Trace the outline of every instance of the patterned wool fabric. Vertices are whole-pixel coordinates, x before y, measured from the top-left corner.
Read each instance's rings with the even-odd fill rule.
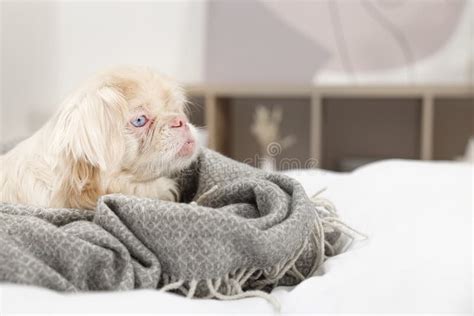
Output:
[[[281,174],[265,172],[232,160],[205,148],[193,166],[178,176],[182,191],[182,204],[120,195],[108,195],[101,198],[95,210],[55,209],[0,203],[0,281],[35,285],[63,291],[118,290],[142,288],[159,288],[184,294],[190,297],[212,297],[228,299],[257,295],[272,299],[264,292],[278,285],[293,285],[314,274],[326,257],[339,253],[350,239],[348,228],[337,217],[329,203],[310,201],[299,182]]]

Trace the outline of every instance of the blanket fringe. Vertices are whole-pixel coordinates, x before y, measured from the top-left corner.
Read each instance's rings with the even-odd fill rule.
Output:
[[[218,279],[206,279],[203,283],[209,294],[203,298],[214,298],[222,300],[233,300],[251,297],[259,297],[268,301],[278,313],[281,309],[281,306],[278,300],[270,294],[262,290],[243,290],[242,285],[249,279],[252,274],[256,272],[256,269],[250,269],[248,270],[240,269],[236,273],[230,274]],[[188,298],[194,298],[200,283],[196,280],[189,281],[182,279],[165,285],[159,290],[163,292],[178,291],[184,294]]]
[[[265,299],[274,307],[276,311],[280,312],[281,306],[276,298],[262,289],[270,285],[277,286],[280,280],[286,275],[290,276],[300,282],[311,276],[317,275],[324,262],[328,257],[333,256],[349,248],[354,240],[364,240],[368,238],[366,235],[351,227],[340,220],[333,202],[318,196],[326,190],[324,188],[311,197],[311,201],[315,204],[318,216],[314,223],[313,231],[303,244],[288,260],[269,268],[263,269],[247,269],[241,268],[218,279],[192,280],[176,279],[167,275],[163,274],[161,291],[179,291],[189,298],[196,297],[197,290],[204,288],[208,294],[202,298],[215,298],[223,300],[232,300],[250,297],[259,297]],[[311,242],[315,252],[315,261],[306,276],[297,268],[296,263]],[[325,237],[326,233],[341,232],[334,244],[329,243]],[[200,204],[204,198],[217,189],[215,185],[192,204]],[[250,290],[243,290],[245,284]]]

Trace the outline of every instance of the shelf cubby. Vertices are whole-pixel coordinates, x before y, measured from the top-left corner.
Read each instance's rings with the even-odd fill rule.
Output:
[[[309,150],[310,144],[310,111],[311,99],[307,97],[247,97],[243,96],[228,99],[227,104],[229,108],[230,124],[228,131],[230,136],[229,140],[230,146],[230,157],[240,161],[244,161],[254,166],[258,166],[265,155],[269,155],[273,159],[274,152],[270,149],[265,149],[263,153],[251,131],[255,111],[258,106],[263,106],[269,109],[282,108],[283,118],[280,127],[280,131],[281,137],[295,136],[295,143],[286,148],[275,146],[272,149],[280,153],[274,156],[277,169],[303,168],[311,155]]]
[[[464,152],[468,139],[474,135],[474,98],[462,97],[444,97],[434,100],[434,106],[433,147],[433,159],[438,160],[451,160],[461,156]]]
[[[373,98],[361,97],[328,97],[323,99],[322,156],[322,165],[326,168],[333,170],[349,171],[362,163],[387,158],[397,158],[420,159],[420,138],[421,110],[422,98],[387,98],[377,97]]]
[[[268,107],[283,106],[284,116],[281,127],[283,136],[293,134],[297,136],[299,142],[283,152],[276,162],[284,158],[293,158],[300,161],[313,160],[310,165],[332,170],[349,170],[363,163],[379,159],[398,158],[431,160],[436,159],[450,160],[462,154],[469,138],[474,135],[474,91],[473,86],[258,86],[188,86],[188,94],[205,105],[202,117],[209,134],[209,147],[228,156],[242,161],[259,154],[259,149],[250,129],[254,108],[260,104]]]

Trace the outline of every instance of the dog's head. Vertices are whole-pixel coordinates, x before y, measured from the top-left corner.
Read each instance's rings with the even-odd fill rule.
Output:
[[[111,176],[119,172],[129,173],[135,181],[146,181],[162,176],[168,176],[189,166],[196,157],[198,152],[194,127],[189,123],[185,113],[186,99],[183,90],[173,81],[145,67],[120,67],[100,74],[90,80],[68,98],[52,121],[55,134],[51,145],[65,156],[66,164],[73,166],[81,166],[73,182],[73,190],[77,187],[85,191],[88,186],[92,190],[99,185],[93,185],[92,175]]]

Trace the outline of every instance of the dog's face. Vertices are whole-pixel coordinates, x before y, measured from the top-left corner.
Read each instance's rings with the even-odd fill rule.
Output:
[[[188,166],[195,158],[197,154],[197,147],[194,127],[189,122],[185,112],[186,100],[182,90],[172,81],[154,72],[147,70],[139,69],[134,71],[127,70],[122,73],[118,72],[110,74],[110,80],[115,83],[124,96],[127,106],[124,117],[123,126],[124,151],[120,164],[121,169],[130,172],[140,181],[146,181],[158,176],[167,176]]]
[[[198,150],[195,135],[195,128],[189,123],[185,113],[186,100],[182,89],[171,80],[147,68],[131,67],[112,70],[102,74],[91,80],[68,99],[54,120],[57,129],[62,131],[53,144],[62,152],[66,152],[69,159],[90,165],[111,176],[115,173],[127,173],[133,176],[135,181],[146,181],[163,176],[168,176],[190,165],[197,155]]]

